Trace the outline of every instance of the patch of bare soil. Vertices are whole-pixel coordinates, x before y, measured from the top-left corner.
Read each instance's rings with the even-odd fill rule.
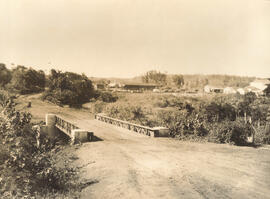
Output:
[[[96,121],[88,121],[89,127],[104,141],[89,143],[85,143],[77,152],[79,159],[77,164],[86,164],[89,160],[91,163],[85,169],[84,177],[98,180],[98,183],[85,189],[82,194],[82,198],[270,198],[270,150],[266,148],[237,147],[228,145],[206,144],[183,142],[166,138],[150,138],[142,136]]]

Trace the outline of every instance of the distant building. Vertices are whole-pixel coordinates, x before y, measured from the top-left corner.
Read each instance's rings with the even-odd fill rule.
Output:
[[[252,92],[256,94],[257,96],[265,94],[263,92],[264,89],[262,90],[258,88],[252,86],[248,86],[244,88],[246,92]]]
[[[153,88],[153,92],[157,93],[162,92],[160,90],[155,88],[154,90]]]
[[[226,87],[225,89],[224,87],[224,93],[227,94],[234,94],[238,92],[233,88],[231,87]]]
[[[95,85],[94,83],[94,89],[97,90],[101,90],[105,89],[105,85],[100,83],[96,83]]]
[[[223,93],[224,91],[224,89],[220,87],[216,87],[208,85],[207,84],[204,88],[204,92],[209,93],[214,93],[212,92],[217,93]]]
[[[108,86],[110,88],[118,88],[118,84],[114,82],[113,83],[109,83]]]
[[[242,95],[243,95],[247,92],[242,88],[238,88],[237,90],[237,94],[238,93]]]
[[[264,90],[266,89],[269,84],[270,86],[270,80],[266,79],[257,79],[250,83],[250,86],[249,86],[245,88],[249,91],[247,92],[253,92],[257,95],[262,95],[264,94]]]
[[[258,79],[256,80],[255,80],[252,82],[250,84],[251,87],[254,87],[262,91],[266,89],[268,87],[266,86],[270,84],[270,80],[266,79]]]
[[[158,88],[158,85],[142,84],[125,84],[123,87],[124,89],[129,90],[151,90],[151,91],[156,88]]]
[[[208,85],[207,84],[204,88],[204,92],[209,93],[211,92],[211,89],[212,87]]]

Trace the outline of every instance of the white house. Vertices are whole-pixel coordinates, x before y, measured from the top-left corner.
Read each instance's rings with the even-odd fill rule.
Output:
[[[109,88],[117,88],[118,86],[118,84],[114,82],[110,83],[108,85]]]
[[[254,93],[258,96],[259,95],[263,95],[263,90],[265,89],[262,90],[256,87],[252,86],[248,86],[244,88],[245,90],[245,91],[249,92],[253,92]]]
[[[211,92],[211,87],[208,85],[207,84],[204,88],[204,92],[209,93]]]
[[[239,94],[244,95],[246,93],[244,89],[242,88],[238,88],[237,91]]]
[[[256,80],[255,80],[252,82],[250,84],[251,87],[254,87],[262,91],[268,87],[266,86],[270,84],[270,80],[266,79],[258,79]]]
[[[224,93],[227,94],[234,94],[238,92],[233,88],[231,87],[226,87],[225,89],[224,87]]]

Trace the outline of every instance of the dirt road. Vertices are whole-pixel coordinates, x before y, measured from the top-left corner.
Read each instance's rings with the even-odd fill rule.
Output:
[[[30,109],[36,118],[43,116],[47,112],[54,112],[61,115],[77,124],[79,127],[91,130],[102,141],[91,142],[83,144],[76,152],[79,158],[76,163],[81,166],[85,164],[83,178],[98,182],[84,189],[81,194],[82,198],[106,199],[115,198],[131,199],[135,198],[144,199],[166,198],[170,199],[179,198],[255,198],[261,199],[270,198],[270,147],[253,148],[249,147],[239,147],[226,145],[206,143],[206,144],[183,142],[166,138],[152,138],[130,132],[130,131],[94,120],[86,110],[77,110],[66,108],[57,108],[53,105],[32,99],[32,108]]]
[[[82,194],[82,198],[182,198],[270,198],[270,148],[262,148],[238,147],[226,145],[220,145],[208,143],[206,144],[183,142],[166,138],[151,138],[136,134],[124,129],[97,121],[91,120],[81,120],[76,122],[84,127],[92,130],[102,141],[93,142],[84,144],[77,152],[79,159],[78,164],[83,165],[89,163],[85,170],[83,178],[97,180],[97,183],[85,189]]]

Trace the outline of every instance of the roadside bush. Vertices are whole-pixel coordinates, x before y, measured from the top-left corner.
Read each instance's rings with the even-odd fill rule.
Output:
[[[189,137],[191,137],[204,138],[208,133],[208,131],[204,124],[202,116],[194,112],[194,113],[189,112],[189,110],[185,109],[181,109],[183,110],[167,111],[164,110],[157,112],[156,118],[155,116],[159,126],[164,126],[170,129],[172,138],[173,137],[177,137],[181,139],[185,139]]]
[[[166,97],[162,97],[162,98],[157,99],[155,103],[154,101],[154,105],[157,107],[161,108],[165,108],[169,106],[169,102],[167,98]]]
[[[268,124],[265,126],[261,126],[256,129],[255,138],[255,143],[260,144],[270,144],[270,125]]]
[[[104,102],[97,100],[99,101],[94,102],[91,104],[91,108],[90,109],[92,113],[100,113],[104,112],[105,108],[107,104]]]
[[[3,107],[6,105],[11,96],[10,95],[7,91],[3,90],[0,90],[0,105]]]
[[[105,92],[100,91],[96,92],[96,97],[94,97],[101,101],[108,103],[116,102],[118,98],[119,97],[115,94],[110,93],[112,92]]]
[[[108,104],[110,105],[106,106],[105,113],[110,117],[116,118],[122,120],[132,122],[141,125],[148,125],[149,123],[149,121],[147,117],[146,116],[147,113],[146,112],[142,107],[134,105],[126,104],[115,103],[113,104]]]
[[[209,104],[204,107],[203,106],[203,110],[207,116],[208,122],[221,122],[225,120],[235,121],[237,112],[236,110],[233,106],[227,103],[218,103],[214,101],[211,101]]]
[[[56,164],[55,155],[59,152],[62,147],[50,140],[44,135],[40,135],[40,126],[33,126],[31,122],[31,115],[28,113],[22,113],[15,110],[12,104],[9,103],[7,106],[2,107],[3,109],[0,115],[0,195],[4,198],[41,198],[53,193],[50,197],[51,198],[56,194],[64,194],[74,191],[78,185],[77,178],[78,169],[72,167],[66,164],[60,169]],[[58,195],[63,199],[63,196]]]
[[[209,134],[209,141],[219,143],[228,143],[238,145],[245,145],[246,143],[247,137],[250,133],[250,131],[251,129],[241,121],[233,121],[235,122],[229,121],[224,121],[222,122],[213,124]]]

